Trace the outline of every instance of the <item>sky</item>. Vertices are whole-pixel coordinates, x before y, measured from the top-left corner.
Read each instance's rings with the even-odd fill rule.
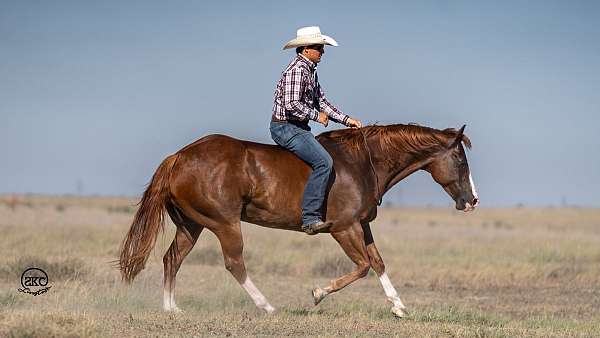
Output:
[[[208,134],[217,133],[272,144],[268,130],[275,86],[281,72],[295,53],[281,48],[303,26],[320,25],[322,32],[335,38],[341,46],[328,47],[318,68],[319,79],[328,98],[343,111],[367,124],[415,123],[441,129],[467,124],[466,131],[474,145],[467,155],[482,206],[494,207],[527,206],[600,206],[600,141],[597,134],[600,118],[600,2],[590,1],[207,1],[37,1],[0,1],[0,193],[27,193],[140,196],[157,166],[167,155]],[[409,206],[450,206],[454,203],[426,172],[419,172],[401,182],[383,198],[386,203]],[[315,134],[343,126],[330,124],[327,129],[313,124]]]

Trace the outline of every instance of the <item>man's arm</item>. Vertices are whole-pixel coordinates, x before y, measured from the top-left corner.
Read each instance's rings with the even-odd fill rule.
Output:
[[[300,119],[304,119],[307,118],[315,121],[319,121],[319,112],[303,103],[301,100],[305,85],[306,82],[304,76],[306,76],[301,70],[294,68],[284,73],[283,77],[283,104],[285,109]]]
[[[319,85],[319,105],[320,109],[328,115],[330,119],[334,121],[348,126],[348,120],[350,117],[339,110],[333,104],[329,102],[325,96],[323,91]]]
[[[320,86],[319,87],[319,105],[322,111],[326,113],[330,118],[336,122],[343,124],[349,127],[355,127],[359,128],[363,126],[361,122],[350,117],[342,112],[338,109],[331,103],[327,100]]]

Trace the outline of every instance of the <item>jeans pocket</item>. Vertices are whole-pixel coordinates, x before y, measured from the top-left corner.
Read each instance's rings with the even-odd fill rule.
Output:
[[[269,130],[270,128],[271,137],[275,143],[281,146],[285,146],[286,142],[285,133],[285,129],[282,123],[278,123],[275,122],[271,123]]]

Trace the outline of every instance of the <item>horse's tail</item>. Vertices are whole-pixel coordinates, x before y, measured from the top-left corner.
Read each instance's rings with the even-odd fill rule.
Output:
[[[132,282],[135,277],[144,267],[149,255],[155,244],[159,230],[164,230],[165,206],[169,198],[169,180],[171,171],[178,157],[177,153],[166,158],[160,165],[154,174],[151,181],[143,195],[131,226],[121,246],[120,258],[118,264],[123,280],[127,283]]]

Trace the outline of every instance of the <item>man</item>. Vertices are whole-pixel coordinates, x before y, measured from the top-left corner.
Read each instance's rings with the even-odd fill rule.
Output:
[[[358,128],[362,126],[361,122],[350,117],[339,110],[326,99],[319,85],[315,66],[321,61],[325,45],[338,46],[337,42],[332,38],[321,33],[319,27],[305,27],[297,30],[297,37],[286,44],[283,49],[296,48],[297,55],[285,69],[276,87],[272,119],[270,126],[271,137],[277,144],[291,151],[297,156],[309,164],[313,170],[307,181],[302,200],[302,228],[308,235],[313,235],[331,225],[323,221],[321,210],[333,164],[332,158],[315,138],[308,124],[309,120],[317,121],[327,127],[329,119],[350,127]]]

